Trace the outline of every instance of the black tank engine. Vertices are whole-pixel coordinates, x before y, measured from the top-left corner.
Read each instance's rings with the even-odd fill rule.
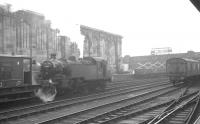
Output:
[[[53,57],[49,60],[45,61],[41,64],[40,77],[40,81],[42,81],[42,83],[47,82],[52,85],[55,86],[58,93],[63,93],[67,91],[73,92],[84,92],[99,91],[104,90],[107,81],[110,80],[107,69],[107,64],[105,60],[101,58],[98,58],[86,57],[79,61],[74,61],[58,59],[57,59]]]

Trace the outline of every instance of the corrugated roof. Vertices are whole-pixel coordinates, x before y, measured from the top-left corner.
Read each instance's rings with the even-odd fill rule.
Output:
[[[31,58],[29,56],[23,55],[12,55],[4,54],[0,54],[0,57],[7,57],[20,58]]]
[[[191,62],[200,62],[200,61],[192,59],[184,58],[171,58],[166,61],[169,61],[175,59],[184,60],[182,61]]]

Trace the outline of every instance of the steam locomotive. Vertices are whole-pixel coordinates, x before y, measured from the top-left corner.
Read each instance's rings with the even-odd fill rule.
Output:
[[[40,73],[37,80],[42,87],[44,93],[48,92],[47,94],[51,93],[52,94],[76,93],[86,93],[98,91],[102,91],[105,89],[106,83],[106,82],[110,80],[109,74],[107,70],[107,64],[105,60],[101,58],[97,57],[86,57],[81,60],[77,61],[74,61],[62,59],[56,59],[53,55],[50,60],[47,60],[42,63],[41,62]]]

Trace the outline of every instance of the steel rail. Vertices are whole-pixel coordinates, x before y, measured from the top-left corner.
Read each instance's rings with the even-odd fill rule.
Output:
[[[199,102],[200,104],[200,96],[199,96],[196,103],[194,107],[193,107],[191,112],[187,118],[186,122],[185,120],[186,124],[189,124],[194,123],[195,119],[197,118],[198,110],[200,106]]]
[[[39,97],[33,96],[29,97],[25,97],[13,99],[0,100],[0,104],[11,103],[12,102],[13,103],[19,101],[17,102],[23,101],[23,103],[26,99],[26,101],[29,100],[33,99],[37,99]],[[122,89],[122,86],[116,85],[116,87],[111,87],[107,86],[110,88],[106,88],[106,93],[107,91],[110,92],[109,90],[111,90],[115,89],[120,90],[118,88]],[[133,86],[137,86],[139,85],[136,83],[139,83],[143,82],[144,81],[139,82],[135,83],[137,84],[134,83],[134,85],[131,80],[130,82],[132,83],[131,85],[129,84],[129,85],[125,84],[123,87],[123,88]],[[153,83],[148,82],[148,83],[144,85],[146,85],[150,84],[149,85],[153,84],[151,85],[156,84],[156,83],[151,84]],[[127,83],[127,82],[121,82],[121,84]],[[100,94],[98,93],[94,93],[94,95],[96,94]],[[73,97],[76,98],[77,98],[77,96]],[[145,86],[143,85],[141,85],[139,86]],[[129,82],[128,80],[128,84]],[[153,82],[152,80],[151,82]]]
[[[168,80],[170,79],[168,78],[164,77],[166,78],[162,78],[148,79],[135,79],[126,81],[122,81],[110,82],[107,84],[112,85],[121,84],[121,82],[135,82],[133,83],[137,82],[140,83],[141,82],[145,82],[143,83],[151,81],[151,82],[154,81],[152,82],[159,81],[163,80],[161,81]]]
[[[115,83],[116,82],[112,83],[107,83],[106,90],[110,90],[112,87],[112,89],[115,88],[121,88],[121,86],[130,86],[130,83],[133,87],[135,85],[136,86],[140,86],[142,84],[143,85],[152,83],[157,82],[169,82],[169,79],[163,80],[159,79],[155,80],[149,79],[148,80],[144,79],[142,80],[137,80],[127,81],[123,81]]]
[[[141,113],[152,109],[157,109],[155,108],[166,106],[173,102],[173,100],[172,100],[158,104],[154,105],[150,107],[145,104],[146,106],[143,106],[143,109],[137,109],[137,108],[137,104],[141,104],[138,106],[142,106],[143,104],[139,102],[125,107],[119,108],[119,109],[104,113],[105,114],[100,114],[96,116],[85,120],[80,122],[74,123],[75,124],[85,124],[90,123],[101,124],[105,124],[113,122],[114,124],[114,122],[119,120],[128,118],[128,117],[136,115]],[[132,112],[130,111],[132,110],[127,108],[132,107],[134,106],[136,109],[136,110],[133,109],[134,112]]]
[[[190,97],[198,93],[199,92],[194,92],[190,94],[184,95],[186,93],[187,89],[179,96],[180,97],[175,100],[173,101],[175,102],[173,102],[164,110],[158,115],[152,118],[145,121],[145,122],[149,124],[153,124],[157,121],[163,116],[164,116],[164,114],[172,109],[174,108],[172,107],[174,107],[182,101],[188,98],[189,97]]]
[[[127,106],[127,104],[129,105],[133,104],[133,100],[135,104],[136,103],[140,103],[158,96],[158,92],[162,92],[159,94],[163,94],[167,92],[171,92],[172,91],[171,87],[166,87],[164,88],[163,88],[155,90],[148,92],[150,91],[143,93],[139,94],[132,98],[126,98],[122,100],[117,101],[110,103],[106,103],[102,105],[97,106],[89,108],[90,109],[84,109],[77,112],[76,112],[69,114],[65,113],[61,113],[58,115],[57,116],[55,112],[55,114],[56,116],[49,118],[45,118],[44,120],[40,120],[37,122],[33,122],[36,124],[46,124],[58,121],[59,120],[60,120],[71,117],[72,116],[77,116],[82,114],[86,112],[98,110],[97,109],[105,108],[106,106],[113,107],[122,108],[118,105],[115,104],[117,104],[126,103],[126,105],[123,104],[122,106]],[[116,108],[111,108],[114,110],[116,110]],[[172,90],[176,89],[176,90],[179,88],[176,88],[172,87],[175,88]],[[107,109],[109,110],[107,111],[113,111],[111,110]]]
[[[200,116],[199,116],[194,123],[195,124],[200,124]]]
[[[186,95],[186,93],[190,86],[188,88],[187,86],[178,98],[173,100],[173,102],[162,111],[156,115],[153,116],[145,120],[138,124],[144,124],[151,123],[158,119],[158,117],[159,119],[162,114],[163,113],[169,110],[171,109],[169,108],[172,108],[181,98],[182,96],[184,98]]]
[[[118,120],[126,119],[126,118],[137,115],[138,114],[140,114],[146,111],[153,110],[159,107],[164,107],[162,106],[168,107],[165,105],[169,105],[169,104],[174,102],[176,100],[169,100],[156,104],[153,103],[152,107],[150,102],[148,106],[148,104],[144,104],[144,106],[140,105],[138,106],[142,106],[142,110],[141,108],[134,110],[136,107],[137,109],[137,105],[134,104],[129,106],[123,107],[113,111],[106,113],[102,115],[98,115],[94,117],[87,120],[76,123],[77,124],[95,123],[101,124],[105,124],[117,121]],[[188,97],[192,95],[196,94],[196,92],[194,92],[187,96]],[[127,110],[125,109],[133,107],[134,107],[132,111],[132,109],[131,109],[127,111]]]
[[[141,82],[143,83],[147,80],[136,80],[140,82],[135,82],[133,85],[133,81],[135,80],[132,81],[118,82],[116,86],[116,84],[114,85],[114,83],[112,84],[108,84],[107,88],[105,89],[107,90],[111,90],[115,88],[121,88],[123,86],[124,87],[129,87],[131,82],[132,84],[131,86],[135,86],[141,83]],[[8,99],[0,98],[0,105],[1,104],[11,103],[18,102],[26,100],[36,99],[39,97],[33,96],[27,96],[29,97],[24,97],[18,98]],[[17,91],[18,94],[30,93],[30,94],[34,91]],[[2,96],[6,97],[6,95],[17,95],[14,93],[9,93],[7,94],[3,93],[5,94],[0,94],[0,97]],[[154,80],[147,79],[150,81],[147,83],[154,82]],[[119,85],[120,84],[122,84],[122,86]],[[111,86],[113,85],[115,86]]]
[[[78,104],[81,104],[92,101],[99,99],[102,99],[110,97],[117,96],[122,94],[126,94],[132,92],[134,92],[151,88],[152,87],[166,85],[170,85],[167,83],[160,84],[158,85],[157,83],[153,85],[151,84],[150,84],[142,86],[136,86],[114,91],[108,92],[105,94],[106,93],[101,93],[102,96],[100,96],[100,94],[85,96],[87,97],[81,97],[69,99],[52,102],[42,104],[38,105],[30,106],[31,107],[26,107],[18,109],[12,109],[14,110],[0,112],[0,121],[9,119],[13,118],[17,118],[36,113],[45,112],[43,111],[53,110],[61,108]],[[16,115],[12,114],[14,113],[18,113]],[[23,112],[23,113],[20,112],[24,111]],[[149,86],[151,87],[146,87]]]
[[[199,100],[200,92],[197,92],[199,93],[188,100],[181,102],[176,105],[170,109],[166,111],[159,116],[158,115],[157,119],[155,119],[148,123],[149,124],[157,124],[161,123],[168,118],[173,114],[179,110],[183,109],[185,107],[190,104],[195,102],[198,103],[197,101]],[[188,121],[189,123],[190,119],[188,118],[192,116],[188,116],[186,120],[185,118],[186,123]],[[190,111],[189,115],[192,113],[194,112],[191,112]],[[196,106],[195,104],[194,108]],[[191,110],[193,111],[195,109]]]

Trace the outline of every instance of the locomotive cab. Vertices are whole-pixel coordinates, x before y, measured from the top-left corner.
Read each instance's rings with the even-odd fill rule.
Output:
[[[84,60],[92,62],[90,63],[96,65],[96,72],[97,70],[96,74],[97,78],[96,76],[97,79],[102,79],[109,80],[108,72],[107,67],[107,63],[103,58],[99,57],[84,57],[83,60],[84,62]]]

